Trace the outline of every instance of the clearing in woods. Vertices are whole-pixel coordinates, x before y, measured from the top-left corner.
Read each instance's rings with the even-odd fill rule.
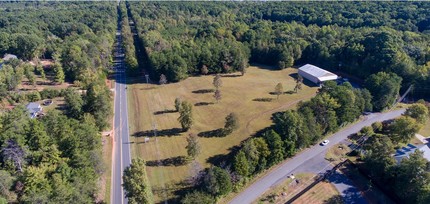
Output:
[[[186,154],[186,138],[190,132],[200,135],[199,139],[201,147],[201,153],[196,159],[204,168],[209,166],[214,159],[230,152],[231,148],[238,145],[257,131],[271,125],[271,113],[292,108],[300,101],[309,99],[316,94],[317,88],[303,84],[299,93],[291,93],[296,84],[294,76],[298,73],[296,69],[273,70],[266,68],[252,66],[248,68],[245,75],[232,74],[222,77],[222,84],[221,91],[222,99],[217,103],[213,96],[213,75],[197,77],[190,77],[182,82],[163,85],[145,84],[133,84],[128,86],[131,148],[133,158],[141,157],[147,161],[147,172],[157,201],[161,201],[166,196],[164,190],[160,194],[160,190],[179,183],[190,175],[190,165],[182,162]],[[182,132],[180,124],[177,119],[179,115],[175,110],[174,101],[178,97],[193,104],[194,126],[187,132]],[[239,117],[240,129],[225,137],[218,137],[212,132],[224,126],[225,118],[230,112],[235,112]],[[272,93],[280,81],[283,85],[285,93],[277,101],[277,96]],[[158,137],[156,143],[152,132],[154,122],[156,125]],[[272,102],[255,101],[262,98],[272,98]],[[150,142],[144,143],[145,137],[150,137]],[[168,192],[168,199],[173,196]]]

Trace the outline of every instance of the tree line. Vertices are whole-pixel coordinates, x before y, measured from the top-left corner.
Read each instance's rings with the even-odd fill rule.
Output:
[[[60,83],[65,79],[72,82],[79,81],[88,84],[95,78],[99,77],[109,66],[111,59],[112,46],[114,41],[116,25],[116,17],[117,11],[116,6],[113,2],[109,3],[103,2],[94,3],[74,2],[28,2],[24,3],[14,2],[15,3],[2,2],[1,6],[5,8],[2,12],[0,19],[0,55],[2,56],[6,53],[14,54],[24,61],[31,60],[38,61],[38,59],[51,59],[55,61],[54,68],[56,72],[63,72],[64,76],[58,79]]]
[[[323,6],[314,2],[299,3],[279,2],[229,2],[219,3],[201,2],[197,3],[177,2],[172,4],[160,2],[130,2],[131,13],[150,59],[152,76],[157,79],[161,74],[165,74],[171,82],[179,81],[190,75],[204,74],[206,69],[210,73],[238,71],[246,67],[248,62],[262,63],[272,65],[281,69],[306,63],[315,64],[331,71],[348,73],[363,79],[379,72],[395,73],[403,79],[403,87],[413,84],[418,84],[412,94],[420,98],[426,97],[430,86],[429,71],[430,51],[427,45],[429,40],[429,3],[425,2],[403,3],[377,2],[342,2],[336,5],[328,3]]]

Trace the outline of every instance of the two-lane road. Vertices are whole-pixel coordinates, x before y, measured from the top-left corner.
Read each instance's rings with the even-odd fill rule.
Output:
[[[115,87],[114,110],[114,133],[113,152],[112,171],[111,202],[113,204],[124,204],[128,203],[122,187],[122,177],[124,169],[129,166],[131,162],[128,119],[127,93],[126,86],[126,79],[124,57],[124,53],[122,46],[121,30],[117,31],[115,48],[114,52],[115,62],[114,68],[115,72]]]
[[[400,110],[396,110],[384,113],[378,113],[370,114],[360,121],[336,133],[329,137],[330,143],[326,146],[315,145],[308,149],[296,155],[296,156],[285,162],[262,178],[256,181],[233,199],[229,202],[232,204],[247,204],[251,203],[255,200],[271,187],[274,186],[284,180],[297,168],[305,163],[308,165],[312,165],[308,163],[318,163],[322,161],[313,159],[313,158],[322,153],[327,149],[335,145],[345,139],[350,135],[360,131],[363,127],[368,126],[377,121],[383,121],[395,118],[401,115],[406,110],[402,109]],[[322,156],[321,159],[325,159]]]

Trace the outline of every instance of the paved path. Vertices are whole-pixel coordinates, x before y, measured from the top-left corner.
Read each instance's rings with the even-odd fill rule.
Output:
[[[112,172],[111,203],[116,204],[126,204],[128,202],[124,195],[124,191],[122,187],[122,177],[124,169],[130,165],[131,161],[130,150],[128,116],[126,84],[126,80],[124,58],[124,52],[122,48],[122,42],[120,25],[119,23],[117,33],[114,54],[115,59],[114,63],[115,75],[115,79],[114,118],[114,134],[113,153]]]
[[[317,156],[324,153],[324,151],[345,139],[350,135],[355,133],[365,126],[369,126],[376,121],[383,121],[395,118],[401,115],[405,110],[403,109],[382,113],[374,113],[367,116],[360,121],[330,136],[330,143],[326,146],[315,145],[283,163],[263,177],[252,184],[229,202],[232,204],[239,204],[250,203],[257,199],[261,195],[270,188],[286,179],[295,169],[304,164],[308,165],[321,163],[324,157],[322,157],[318,160],[312,160]]]
[[[339,192],[342,197],[343,197],[344,203],[352,204],[353,203],[362,204],[366,204],[368,203],[363,197],[360,192],[354,185],[352,181],[346,176],[338,171],[336,171],[331,175],[330,175],[328,179],[335,187]]]

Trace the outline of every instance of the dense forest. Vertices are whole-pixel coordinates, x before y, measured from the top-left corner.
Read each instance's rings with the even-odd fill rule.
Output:
[[[105,83],[111,60],[111,55],[117,23],[117,8],[115,3],[100,2],[96,3],[74,2],[1,2],[0,7],[0,55],[2,59],[5,53],[17,55],[18,59],[3,62],[0,72],[0,101],[15,107],[10,111],[2,110],[0,116],[0,203],[96,203],[100,176],[105,170],[102,158],[101,130],[106,129],[112,111],[110,92]],[[31,119],[24,105],[29,102],[55,98],[62,97],[65,103],[62,110],[48,111],[41,119]],[[49,76],[53,87],[66,81],[74,83],[77,88],[58,89],[50,88],[25,90],[20,88],[24,79],[36,87],[36,76],[46,81]],[[51,65],[42,67],[41,60],[52,61]],[[84,91],[78,92],[78,88]]]
[[[403,79],[402,89],[406,89],[411,84],[416,84],[413,93],[416,97],[426,97],[430,89],[430,79],[428,75],[430,64],[429,34],[430,28],[430,4],[426,2],[327,2],[323,3],[301,2],[271,2],[197,3],[129,2],[129,7],[139,32],[138,33],[150,58],[150,63],[147,68],[157,78],[162,74],[166,75],[169,81],[178,81],[190,75],[202,74],[206,69],[211,73],[239,71],[247,67],[248,63],[260,63],[272,65],[281,69],[295,65],[310,63],[332,71],[354,75],[364,80],[370,75],[383,71],[395,73]]]

